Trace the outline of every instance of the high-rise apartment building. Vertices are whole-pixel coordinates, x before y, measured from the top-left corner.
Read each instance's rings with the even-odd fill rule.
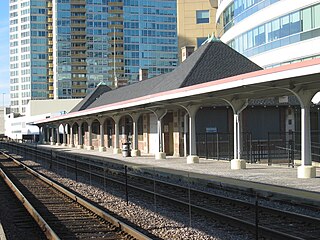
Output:
[[[177,16],[178,42],[179,60],[180,62],[188,56],[181,56],[188,54],[188,49],[195,49],[199,47],[208,37],[208,35],[216,34],[216,24],[215,19],[217,7],[217,0],[177,0]],[[181,50],[184,49],[185,51]]]
[[[320,57],[320,0],[305,0],[301,1],[279,0],[219,0],[219,4],[216,18],[218,23],[223,26],[222,30],[219,34],[222,41],[228,44],[236,50],[246,56],[259,65],[266,68],[314,58]]]
[[[139,68],[147,69],[150,77],[173,70],[177,64],[176,0],[53,0],[10,0],[10,77],[11,111],[24,113],[27,102],[32,99],[82,98],[102,81],[110,86],[117,86],[138,81]]]

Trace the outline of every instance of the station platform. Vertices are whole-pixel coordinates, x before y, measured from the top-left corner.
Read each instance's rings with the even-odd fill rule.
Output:
[[[320,202],[320,168],[316,168],[316,178],[302,179],[297,177],[297,169],[290,167],[286,164],[274,164],[271,166],[261,163],[247,164],[246,169],[236,170],[231,170],[229,161],[221,160],[209,160],[200,158],[200,163],[188,164],[185,157],[173,157],[169,156],[165,159],[159,160],[155,160],[154,155],[144,155],[137,157],[123,157],[122,154],[113,154],[111,149],[107,149],[104,153],[97,150],[90,150],[73,148],[51,145],[38,145],[38,147],[42,147],[58,151],[66,152],[82,156],[97,158],[108,161],[120,162],[129,166],[138,168],[142,168],[147,171],[155,171],[160,172],[165,175],[176,175],[186,178],[192,178],[193,182],[202,181],[213,185],[230,187],[235,189],[255,192],[262,196],[267,196],[278,200],[282,199],[319,206]]]

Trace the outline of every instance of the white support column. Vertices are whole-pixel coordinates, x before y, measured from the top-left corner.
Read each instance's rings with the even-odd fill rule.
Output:
[[[67,146],[67,139],[66,128],[66,124],[63,124],[63,141],[62,146]]]
[[[246,108],[248,104],[248,100],[247,99],[243,100],[239,99],[237,100],[233,99],[229,100],[227,99],[223,99],[232,107],[234,115],[234,132],[233,136],[234,140],[234,159],[231,160],[231,169],[235,169],[236,170],[241,169],[245,169],[246,167],[246,161],[242,159],[241,158],[242,149],[241,148],[241,140],[242,142],[241,135],[241,118],[240,113]]]
[[[187,112],[184,116],[184,157],[187,157],[187,141],[188,125],[188,114]]]
[[[187,157],[187,164],[199,163],[199,158],[197,155],[196,136],[196,128],[195,117],[198,110],[200,106],[198,105],[188,105],[190,106],[186,106],[189,116],[189,154]]]
[[[293,91],[299,100],[301,107],[301,165],[297,169],[297,178],[316,178],[316,167],[312,166],[311,143],[311,138],[310,115],[310,109],[311,101],[316,92],[315,90],[302,90],[298,91]]]
[[[54,135],[54,129],[55,129],[52,125],[51,130],[51,138],[50,145],[55,145],[55,141],[53,140],[55,140]]]
[[[59,126],[61,125],[57,125],[56,128],[56,146],[60,146],[61,145],[60,140]]]
[[[78,143],[77,147],[78,149],[82,149],[83,148],[83,144],[82,131],[82,123],[78,123]]]
[[[93,150],[94,148],[92,145],[92,121],[89,121],[87,122],[88,126],[88,146],[86,146],[86,149],[89,150]]]
[[[46,126],[46,144],[50,144],[51,140],[50,142],[50,127],[48,126]]]
[[[69,147],[71,148],[75,147],[74,142],[74,137],[73,128],[73,124],[70,124],[70,142]]]
[[[38,126],[39,130],[39,138],[38,143],[41,144],[43,143],[44,135],[44,127],[42,126]]]
[[[158,109],[154,110],[150,109],[156,116],[157,120],[157,124],[158,142],[158,152],[155,153],[155,159],[158,160],[162,159],[166,159],[166,154],[163,150],[163,145],[162,128],[162,120],[165,115],[166,115],[167,111],[167,109]]]
[[[132,118],[133,122],[133,140],[131,154],[133,156],[141,156],[141,153],[139,149],[138,148],[138,121],[140,114],[141,113],[134,113],[130,114]]]
[[[105,119],[100,119],[99,124],[100,122],[100,137],[99,148],[99,152],[102,152],[106,151],[105,143],[103,142],[105,142],[104,139],[104,125]]]
[[[115,142],[113,150],[113,154],[117,154],[121,153],[121,150],[119,146],[119,123],[121,116],[117,115],[112,117],[114,118],[113,119],[115,123],[114,128],[115,126]]]

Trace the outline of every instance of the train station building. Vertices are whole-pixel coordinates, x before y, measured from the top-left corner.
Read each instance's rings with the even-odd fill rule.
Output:
[[[298,178],[310,178],[317,177],[311,154],[311,138],[319,138],[311,134],[311,129],[317,130],[319,113],[311,111],[312,106],[312,98],[320,89],[320,58],[299,63],[264,70],[257,65],[217,39],[210,38],[173,71],[130,85],[114,89],[100,83],[93,93],[88,95],[67,114],[34,122],[40,129],[40,142],[103,151],[111,147],[115,155],[121,153],[122,144],[131,143],[132,155],[137,157],[141,154],[154,154],[156,159],[165,159],[167,155],[187,157],[187,164],[199,163],[199,157],[211,157],[231,160],[231,169],[241,169],[246,167],[246,162],[252,161],[252,155],[247,153],[253,150],[254,145],[252,140],[268,140],[267,145],[259,144],[259,161],[267,154],[270,159],[271,151],[292,149],[294,160],[299,159]],[[281,145],[270,144],[270,138],[281,141]]]

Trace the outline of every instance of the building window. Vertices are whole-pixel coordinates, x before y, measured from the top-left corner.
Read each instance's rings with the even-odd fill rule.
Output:
[[[205,23],[209,23],[209,19],[210,13],[209,15],[209,10],[197,10],[196,13],[196,23],[199,24]]]
[[[199,48],[202,44],[203,42],[207,40],[207,37],[200,37],[202,38],[197,38],[197,48]]]

